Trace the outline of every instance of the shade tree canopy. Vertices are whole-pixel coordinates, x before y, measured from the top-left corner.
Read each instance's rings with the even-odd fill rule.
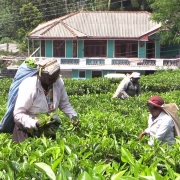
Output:
[[[161,42],[165,44],[180,44],[180,0],[148,0],[149,4],[150,2],[150,7],[151,7],[153,11],[152,16],[152,20],[157,21],[155,22],[161,23],[162,26],[159,32],[159,34],[161,37]]]

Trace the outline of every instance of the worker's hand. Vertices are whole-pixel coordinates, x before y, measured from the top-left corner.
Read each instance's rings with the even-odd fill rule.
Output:
[[[44,127],[47,123],[49,120],[47,119],[42,119],[44,120],[39,120],[36,122],[36,126],[37,128]]]
[[[48,124],[46,120],[39,120],[36,122],[36,126],[38,129],[48,127],[49,123]]]
[[[33,133],[34,129],[30,128],[32,129],[28,128],[27,127],[26,131],[31,134]]]
[[[73,126],[76,127],[78,126],[80,122],[78,118],[79,117],[73,116],[71,120]]]
[[[39,119],[36,123],[36,127],[39,128],[41,123],[41,121]]]
[[[43,121],[39,120],[36,122],[36,124],[38,131],[40,134],[40,135],[44,134],[44,136],[49,137],[55,136],[56,133],[60,125],[60,121],[61,120],[57,119],[56,120],[52,118],[52,120],[47,122],[48,123],[44,124]]]
[[[59,119],[58,115],[54,114],[56,115],[53,115],[52,119],[51,117],[51,122],[56,124],[59,125],[61,124],[60,117]]]
[[[143,131],[139,136],[139,140],[141,140],[143,136],[147,134],[147,133]]]
[[[60,119],[57,115],[53,115],[51,118],[51,119],[38,120],[36,123],[36,127],[38,128],[43,127],[48,127],[52,124],[56,124],[58,127],[61,123]]]

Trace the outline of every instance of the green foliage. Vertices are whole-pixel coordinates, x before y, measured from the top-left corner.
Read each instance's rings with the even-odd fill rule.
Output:
[[[157,21],[155,22],[161,23],[162,27],[159,33],[161,37],[161,41],[162,43],[171,44],[180,44],[180,39],[179,35],[180,29],[180,24],[179,20],[180,16],[180,0],[175,0],[171,1],[165,0],[148,0],[149,4],[150,2],[150,7],[152,8],[153,12],[152,16],[152,20]]]
[[[20,49],[21,50],[25,51],[25,47],[27,50],[27,37],[29,33],[30,32],[41,22],[42,22],[43,17],[41,12],[38,9],[38,8],[31,3],[26,3],[28,4],[23,4],[21,8],[19,13],[22,18],[21,20],[22,22],[17,31],[19,39],[21,39],[21,43],[25,46],[23,46],[21,44]]]
[[[7,52],[9,51],[0,50],[0,55],[8,56],[12,56],[16,54],[17,53]]]
[[[26,31],[30,31],[29,30],[34,28],[41,22],[43,17],[42,18],[42,14],[35,5],[34,7],[32,3],[27,3],[29,4],[23,4],[21,9],[20,7],[20,14],[22,17],[23,26]]]
[[[3,37],[0,42],[0,44],[9,43],[12,41],[9,37]]]
[[[85,79],[74,79],[64,78],[63,80],[65,84],[66,89],[68,93],[68,95],[74,95],[95,94],[103,94],[110,93],[108,92],[114,93],[115,91],[122,79],[116,78],[109,79],[107,78],[92,78],[84,80]],[[179,90],[180,88],[180,69],[176,69],[178,70],[159,70],[153,74],[151,75],[146,76],[142,75],[140,81],[141,89],[142,93],[150,92],[153,93],[157,93],[164,92],[164,93],[175,90]],[[26,58],[26,62],[30,68],[36,68],[36,65],[33,59]],[[11,84],[7,84],[7,88],[5,87],[1,87],[8,91],[8,86]],[[10,80],[7,82],[9,83],[12,81]]]
[[[180,69],[176,69],[178,70],[162,70],[158,71],[154,74],[153,75],[145,76],[142,77],[140,83],[141,81],[142,91],[150,91],[158,93],[163,92],[168,92],[174,90],[179,90],[180,88]]]
[[[72,79],[74,80],[68,79],[63,79],[67,89],[68,94],[71,95],[75,95],[92,94],[101,94],[99,93],[106,94],[104,93],[115,91],[116,88],[122,79],[117,79],[99,78],[95,78],[91,79],[85,79],[87,80],[79,79]]]
[[[93,94],[100,94],[100,93],[104,94],[110,92],[115,92],[115,91],[119,84],[122,79],[115,78],[111,79],[105,78],[94,78],[92,79],[85,79],[87,80],[79,79],[73,79],[75,80],[68,79],[64,79],[64,82],[66,86],[67,91],[69,95],[74,95]],[[178,70],[159,70],[155,73],[151,75],[146,76],[142,75],[140,80],[141,90],[143,93],[149,91],[158,93],[163,92],[168,92],[174,90],[179,90],[180,88],[180,69],[176,69]]]
[[[57,121],[53,118],[56,114],[56,112],[53,112],[46,114],[47,113],[43,114],[39,114],[37,117],[37,118],[40,122],[40,127],[42,127],[46,125],[51,124],[54,122],[55,122]]]
[[[16,32],[15,33],[15,28],[16,26],[14,20],[13,22],[13,17],[12,13],[10,9],[10,7],[6,7],[6,5],[0,12],[0,39],[7,37],[7,38],[11,39],[12,38],[13,40],[13,37]],[[8,39],[6,40],[10,41]]]
[[[25,63],[26,63],[28,67],[32,68],[36,68],[38,66],[35,64],[35,60],[34,59],[26,58]]]
[[[180,138],[176,137],[176,144],[170,147],[157,141],[154,146],[150,147],[147,143],[148,137],[143,138],[140,142],[138,138],[141,131],[147,127],[148,111],[146,103],[150,96],[157,94],[163,97],[166,103],[174,102],[180,107],[180,93],[177,84],[179,84],[179,70],[169,71],[159,71],[152,75],[142,76],[140,80],[142,85],[143,92],[141,96],[130,98],[124,101],[111,98],[120,80],[116,79],[96,78],[84,80],[80,80],[64,79],[66,89],[70,95],[69,98],[72,105],[77,112],[81,122],[78,128],[73,128],[69,119],[59,110],[56,112],[61,119],[62,123],[56,133],[56,140],[44,136],[30,138],[19,144],[12,142],[12,135],[6,134],[1,134],[0,139],[1,144],[0,151],[0,179],[57,179],[64,180],[75,179],[79,180],[88,179],[98,180],[141,179],[158,179],[162,180],[177,179],[180,177]],[[13,79],[0,79],[0,102],[1,106],[0,117],[4,117],[9,87]],[[41,116],[42,120],[46,120],[48,116]],[[86,89],[83,94],[83,88]],[[75,88],[75,92],[71,90]],[[159,84],[161,88],[158,88]]]

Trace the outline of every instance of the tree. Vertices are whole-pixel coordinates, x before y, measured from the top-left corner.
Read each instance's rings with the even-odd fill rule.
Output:
[[[73,12],[78,11],[78,7],[77,0],[69,0],[67,5],[67,9],[69,13]]]
[[[146,0],[131,0],[131,7],[132,5],[131,9],[138,10],[150,10]]]
[[[68,13],[68,9],[66,8],[68,8],[66,3],[68,3],[68,0],[40,0],[36,1],[38,0],[32,0],[34,1],[31,0],[32,4],[38,8],[39,10],[43,15],[43,19],[46,21],[53,20],[51,19],[57,18],[64,15]]]
[[[152,20],[158,23],[161,23],[162,26],[159,32],[157,33],[160,35],[161,39],[161,43],[168,44],[180,44],[180,0],[148,0],[153,11],[152,16]]]
[[[0,39],[6,37],[10,37],[10,38],[14,35],[15,35],[14,31],[15,27],[15,23],[13,19],[13,17],[11,13],[8,8],[6,8],[1,11],[0,12]]]
[[[38,7],[33,6],[32,3],[27,3],[29,4],[24,4],[20,10],[19,14],[21,18],[19,25],[18,32],[19,39],[21,40],[21,46],[19,47],[24,47],[20,50],[24,49],[23,50],[27,48],[27,36],[29,33],[31,31],[41,22],[43,17],[41,12],[36,8]]]

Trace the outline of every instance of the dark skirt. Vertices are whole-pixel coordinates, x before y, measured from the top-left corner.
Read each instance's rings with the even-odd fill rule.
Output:
[[[37,131],[35,130],[31,133],[29,133],[24,129],[21,127],[20,127],[16,124],[15,124],[13,132],[13,140],[18,143],[22,142],[29,137],[41,137],[42,133],[45,137],[55,139],[56,137],[56,133],[58,129],[60,124],[56,122],[51,124],[46,125],[41,128],[40,127]]]
[[[20,128],[15,124],[14,126],[13,133],[13,139],[14,141],[20,143],[18,142],[22,142],[29,137],[28,133],[24,130],[23,130]]]

